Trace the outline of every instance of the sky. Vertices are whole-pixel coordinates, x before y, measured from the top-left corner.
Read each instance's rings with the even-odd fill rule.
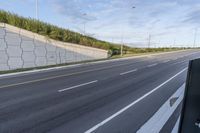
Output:
[[[194,47],[200,47],[200,1],[198,0],[38,0],[38,19],[42,21],[46,22],[84,34],[84,24],[85,26],[85,34],[103,40],[116,43],[120,43],[122,42],[130,46],[137,47],[148,47],[149,43],[151,47]],[[36,0],[0,0],[0,9],[12,12],[22,16],[36,18],[35,9],[36,11]],[[196,40],[195,37],[195,32],[196,34]]]

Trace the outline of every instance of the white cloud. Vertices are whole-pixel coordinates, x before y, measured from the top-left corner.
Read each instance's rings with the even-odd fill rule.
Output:
[[[115,42],[120,42],[123,35],[124,41],[128,43],[136,42],[147,43],[148,34],[152,34],[152,42],[160,42],[166,44],[172,43],[176,39],[177,45],[182,44],[188,45],[188,43],[192,44],[194,28],[199,27],[200,23],[200,5],[199,0],[49,0],[45,1],[39,0],[40,4],[40,19],[66,28],[69,28],[76,31],[83,32],[83,23],[86,23],[86,33],[94,34],[101,39],[110,41],[114,39]],[[24,16],[28,16],[35,17],[34,8],[34,0],[20,1],[22,0],[11,1],[13,0],[1,1],[0,9],[3,9],[17,13]],[[135,9],[131,8],[135,5]]]

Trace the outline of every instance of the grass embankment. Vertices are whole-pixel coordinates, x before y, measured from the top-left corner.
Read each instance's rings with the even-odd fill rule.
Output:
[[[82,45],[87,46],[108,50],[109,51],[111,55],[119,55],[120,53],[120,45],[114,44],[109,42],[103,41],[87,36],[85,36],[81,34],[67,29],[61,28],[57,26],[30,18],[28,18],[22,17],[12,13],[1,10],[0,11],[0,22],[9,24],[26,30],[31,31],[38,34],[43,35],[52,39],[54,39],[60,41],[74,43]],[[176,50],[180,50],[180,48],[134,48],[126,46],[125,45],[123,49],[124,54],[130,55],[133,54],[147,53],[158,52],[162,52]]]
[[[190,49],[192,48],[151,48],[147,49],[147,48],[143,50],[141,49],[143,48],[139,48],[139,50],[135,52],[132,52],[128,51],[128,53],[124,53],[123,56],[119,55],[120,54],[114,55],[110,58],[121,58],[135,56],[147,55],[152,54],[157,54],[167,52],[171,52],[175,51],[173,52],[177,51]]]
[[[118,49],[119,46],[112,44],[111,43],[99,40],[96,39],[88,36],[85,36],[79,33],[71,31],[67,29],[61,28],[57,26],[37,20],[31,18],[27,18],[19,16],[16,14],[15,14],[1,10],[0,11],[0,22],[9,24],[26,30],[43,35],[55,40],[66,42],[74,43],[87,46],[103,49],[107,50],[114,49]]]

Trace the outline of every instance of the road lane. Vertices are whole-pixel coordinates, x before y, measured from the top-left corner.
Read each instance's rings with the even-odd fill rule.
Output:
[[[140,63],[133,63],[132,65],[128,65],[124,67],[116,67],[112,69],[107,69],[103,71],[99,71],[92,73],[88,73],[81,75],[66,77],[60,77],[56,79],[56,83],[54,79],[44,80],[39,82],[39,83],[37,82],[30,84],[19,85],[19,87],[17,87],[21,89],[16,89],[16,88],[16,86],[8,88],[1,88],[1,90],[2,90],[0,94],[1,98],[0,99],[0,103],[5,101],[6,100],[11,99],[9,98],[15,99],[17,94],[19,94],[20,99],[21,97],[21,95],[34,94],[34,92],[36,92],[36,96],[40,91],[40,93],[44,91],[46,92],[45,88],[46,89],[48,89],[48,91],[53,90],[56,88],[60,89],[61,87],[59,88],[57,88],[61,85],[63,89],[64,88],[68,88],[68,87],[77,85],[90,80],[93,80],[94,78],[98,80],[102,80],[118,76],[119,72],[122,71],[124,72],[126,69],[139,68],[141,69],[147,67],[147,65],[150,63],[148,62],[144,62]],[[170,64],[174,63],[172,62],[168,63]],[[15,89],[11,89],[14,88],[15,88]],[[7,96],[6,98],[4,97]],[[175,63],[177,63],[176,61]],[[108,74],[109,73],[111,74]],[[29,88],[31,89],[28,89]]]
[[[155,65],[160,62],[154,59],[150,59],[146,60],[143,59],[140,61],[134,59],[133,61],[129,60],[126,62],[122,63],[118,62],[120,63],[112,62],[115,64],[109,64],[108,66],[104,66],[99,68],[98,66],[92,66],[92,69],[91,66],[87,66],[90,68],[84,67],[83,67],[84,69],[83,70],[81,66],[81,70],[71,69],[66,69],[66,71],[59,71],[59,70],[55,72],[45,73],[43,76],[43,73],[39,74],[37,73],[33,75],[29,76],[22,76],[11,78],[3,78],[0,81],[0,88],[12,87],[13,86],[27,84],[35,83],[43,81],[48,80],[59,78],[72,76],[77,75],[79,75],[92,72],[104,70],[117,69],[117,68],[122,69],[122,68],[126,70],[128,66],[129,67],[133,65],[138,64],[139,64],[143,66],[149,65],[147,66],[151,67],[151,65]],[[152,64],[153,63],[155,64]]]
[[[99,128],[113,119],[127,110],[133,106],[147,97],[159,89],[172,80],[181,74],[186,70],[188,69],[186,68],[183,69],[179,72],[164,82],[155,88],[153,89],[149,92],[143,95],[138,99],[134,101],[130,104],[126,106],[114,114],[104,120],[91,128],[88,130],[84,132],[86,133],[91,133],[98,129]],[[156,65],[152,65],[150,66],[154,66]]]
[[[137,59],[139,62],[135,64],[135,59],[123,61],[123,63],[129,64],[96,71],[92,71],[71,76],[55,78],[29,84],[24,84],[2,88],[0,90],[0,131],[3,132],[13,131],[18,132],[46,132],[50,131],[55,132],[64,132],[68,131],[71,133],[76,132],[83,132],[89,129],[97,123],[102,121],[129,104],[130,102],[139,98],[150,91],[158,85],[165,81],[171,76],[178,72],[182,69],[187,66],[187,62],[183,62],[181,61],[197,57],[200,55],[195,53],[195,55],[185,58],[180,58],[176,60],[163,63],[163,60],[151,57],[153,58],[141,61]],[[159,92],[156,97],[156,103],[153,99],[151,103],[156,104],[156,108],[150,109],[150,113],[146,113],[146,118],[137,119],[139,124],[128,128],[133,131],[134,131],[147,119],[153,114],[153,112],[161,106],[164,100],[159,100]],[[177,89],[176,87],[183,81],[185,76],[182,76],[172,82],[177,82],[172,85],[166,85],[172,87],[171,90],[164,93],[162,99],[167,99]],[[75,86],[95,80],[99,81],[89,85],[85,85],[65,91],[58,93],[58,90]],[[120,123],[122,121],[115,121],[112,126],[105,128],[105,131],[111,131],[116,123]],[[137,68],[138,70],[133,73],[129,73],[121,76],[120,73],[132,70]],[[64,70],[58,72],[54,72],[48,75],[58,75],[69,71],[64,69]],[[88,66],[88,69],[91,69],[101,64]],[[105,63],[111,65],[119,64],[117,60],[114,64],[110,63]],[[146,67],[149,65],[155,63],[159,63],[151,67]],[[140,109],[144,109],[143,104],[140,104]],[[17,77],[13,77],[9,79],[14,81]],[[34,78],[38,78],[39,74],[38,72]],[[45,71],[44,77],[48,77]],[[25,78],[31,75],[21,76]],[[185,53],[179,54],[182,57]],[[125,129],[125,125],[120,128]],[[70,72],[72,71],[70,67]],[[138,117],[142,115],[141,113]]]
[[[29,74],[5,77],[1,77],[0,84],[1,86],[10,84],[14,84],[26,82],[36,82],[42,80],[60,77],[66,76],[70,76],[76,74],[84,74],[84,73],[93,71],[97,70],[97,71],[105,69],[113,69],[113,67],[118,67],[122,66],[124,67],[130,64],[131,65],[137,63],[145,63],[149,62],[150,63],[152,62],[161,60],[162,61],[167,58],[173,58],[175,53],[173,53],[169,55],[167,54],[159,55],[159,59],[157,56],[151,56],[151,58],[147,57],[136,58],[123,60],[116,61],[112,61],[100,63],[88,65],[85,65],[72,68],[64,68],[53,70],[41,72],[38,72]],[[188,54],[187,50],[186,52],[176,52],[177,56],[180,56],[181,59],[182,55],[188,55]],[[197,51],[193,52],[196,53],[196,52]],[[191,55],[190,51],[189,52]],[[152,58],[153,57],[155,58]]]
[[[148,92],[153,88],[154,88],[163,81],[164,81],[169,77],[180,69],[181,68],[175,68],[175,70],[168,73],[168,74],[164,75],[166,71],[172,69],[166,67],[165,69],[159,70],[156,72],[156,70],[152,70],[155,72],[149,72],[148,70],[144,71],[147,74],[143,75],[142,76],[140,71],[136,76],[139,77],[133,80],[133,78],[129,80],[130,77],[128,77],[124,75],[123,80],[123,84],[119,90],[115,85],[114,87],[115,93],[110,93],[113,94],[105,98],[101,99],[103,103],[104,100],[108,102],[105,105],[105,101],[103,107],[100,106],[95,112],[93,111],[89,113],[89,112],[81,117],[79,117],[77,121],[75,120],[63,125],[62,127],[52,131],[52,132],[55,131],[62,132],[70,129],[70,132],[74,133],[77,132],[83,132],[90,128],[96,124],[102,121],[118,111],[122,108],[130,104],[130,101],[133,101],[139,98],[144,94]],[[126,115],[125,119],[126,118],[132,117],[131,121],[129,120],[123,120],[125,121],[117,120],[115,121],[105,125],[101,130],[100,128],[100,132],[122,132],[126,129],[134,132],[135,131],[147,120],[149,119],[156,109],[157,109],[162,105],[162,101],[164,104],[164,100],[167,100],[171,94],[173,94],[176,89],[176,87],[178,88],[184,81],[184,79],[183,79],[179,77],[179,78],[173,81],[173,85],[172,83],[166,86],[171,87],[169,92],[165,89],[161,91],[165,91],[160,95],[164,97],[157,97],[156,95],[156,100],[144,100],[148,103],[144,104],[142,100],[142,104],[136,105],[136,109],[137,111],[136,112],[132,110],[133,112],[133,116]],[[159,74],[163,75],[162,77],[158,76],[152,77],[155,73],[159,73]],[[101,95],[101,93],[99,90],[98,94]],[[112,102],[109,102],[109,100],[112,99]],[[115,125],[113,123],[117,124],[117,126],[113,126]],[[111,86],[108,86],[108,88],[111,88]],[[81,121],[85,121],[82,124]],[[139,110],[137,107],[140,106]],[[75,128],[76,126],[80,128]],[[132,83],[129,82],[132,81]],[[157,95],[159,95],[160,91],[159,93]],[[145,113],[143,112],[146,111]]]

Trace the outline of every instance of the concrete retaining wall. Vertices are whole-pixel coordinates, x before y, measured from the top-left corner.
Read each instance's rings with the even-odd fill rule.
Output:
[[[42,66],[59,64],[64,63],[77,62],[81,61],[99,59],[108,57],[108,52],[105,50],[98,49],[79,45],[70,43],[66,43],[58,41],[53,40],[43,36],[27,31],[10,25],[2,23],[0,23],[0,71],[7,70],[11,70],[21,68],[25,68]]]

